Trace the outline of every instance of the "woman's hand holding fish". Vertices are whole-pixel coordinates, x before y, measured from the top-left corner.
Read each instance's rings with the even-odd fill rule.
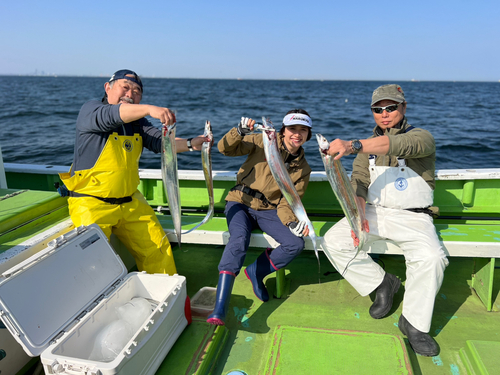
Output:
[[[309,230],[307,225],[305,221],[301,221],[299,222],[292,222],[288,223],[288,226],[290,230],[295,236],[299,237],[303,237],[308,235],[309,234]]]
[[[240,122],[237,127],[238,133],[242,136],[244,136],[252,132],[256,121],[250,118],[242,117]]]

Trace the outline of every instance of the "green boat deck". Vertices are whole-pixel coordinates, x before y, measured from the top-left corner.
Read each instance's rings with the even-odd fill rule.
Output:
[[[313,252],[303,252],[286,269],[286,285],[284,297],[278,299],[272,296],[266,304],[254,297],[251,285],[242,271],[236,279],[229,308],[226,327],[217,328],[205,322],[206,317],[193,313],[193,323],[186,328],[157,371],[157,375],[205,374],[224,375],[232,373],[252,375],[283,374],[313,374],[317,375],[350,374],[430,374],[497,374],[500,367],[499,347],[500,343],[500,294],[498,289],[500,276],[496,273],[493,310],[489,313],[471,288],[471,273],[474,267],[474,258],[451,257],[442,287],[437,296],[434,315],[430,333],[440,345],[441,353],[435,357],[426,357],[415,354],[397,327],[402,308],[403,288],[396,294],[392,310],[386,318],[377,320],[371,318],[368,312],[372,297],[361,297],[335,270],[324,255],[320,252],[321,270],[319,275],[317,261]],[[179,273],[187,277],[187,293],[191,298],[204,286],[216,287],[218,279],[217,266],[224,246],[184,244],[181,249],[174,245],[173,251]],[[378,261],[387,271],[395,274],[405,282],[404,257],[397,255],[380,255]],[[252,263],[263,249],[250,248],[243,267]],[[275,290],[276,279],[274,274],[268,277],[265,282],[271,293]],[[37,363],[32,362],[26,374],[32,374]]]
[[[286,292],[282,299],[272,298],[268,303],[262,303],[253,294],[251,284],[242,272],[236,279],[227,319],[228,337],[213,374],[226,374],[238,370],[248,374],[388,374],[474,374],[470,368],[487,369],[476,374],[496,374],[500,365],[498,355],[494,356],[500,342],[500,316],[499,277],[497,272],[493,312],[489,313],[471,288],[471,275],[475,259],[452,257],[446,271],[443,285],[437,296],[434,315],[430,333],[440,345],[441,353],[433,358],[416,355],[397,327],[402,308],[403,288],[396,295],[393,308],[386,318],[378,320],[370,318],[368,310],[373,300],[369,297],[361,297],[335,270],[324,255],[320,254],[321,272],[318,276],[317,260],[312,252],[303,252],[286,269]],[[215,287],[218,279],[217,265],[224,248],[183,244],[182,250],[177,247],[173,249],[179,273],[186,276],[188,295],[192,297],[201,288],[207,286]],[[156,374],[183,374],[196,373],[191,361],[179,361],[176,352],[191,353],[195,359],[200,340],[185,340],[197,331],[210,328],[205,322],[196,320],[185,331]],[[403,256],[382,255],[377,259],[388,271],[405,280],[405,265]],[[252,248],[248,253],[244,266],[253,262],[262,250]],[[276,278],[271,274],[266,280],[266,287],[275,291]],[[173,365],[179,372],[168,372]]]
[[[320,252],[320,273],[314,252],[306,250],[287,267],[280,298],[271,297],[269,302],[263,303],[254,296],[251,285],[242,271],[236,279],[229,308],[226,327],[216,329],[205,322],[206,317],[194,316],[192,324],[187,327],[159,368],[156,374],[245,374],[249,375],[280,374],[453,374],[499,374],[500,318],[500,266],[495,260],[499,255],[476,258],[472,254],[451,256],[442,287],[437,296],[430,334],[434,337],[441,347],[441,354],[432,358],[416,355],[397,327],[402,308],[403,288],[396,295],[393,308],[385,319],[373,320],[368,312],[373,297],[362,297],[337,273],[324,254]],[[497,248],[500,236],[500,190],[496,179],[473,180],[440,180],[435,194],[443,215],[434,222],[442,241],[464,242],[464,249],[470,243],[469,253],[483,250],[474,247],[479,242],[487,244],[490,251]],[[64,199],[51,190],[56,177],[43,175],[18,176],[15,184],[8,174],[10,191],[0,191],[1,198],[21,187],[35,189],[30,184],[40,184],[45,192],[25,192],[2,202],[0,209],[0,254],[53,226],[68,220],[68,211]],[[216,287],[218,276],[217,268],[224,246],[210,241],[210,245],[183,242],[182,249],[173,243],[174,256],[179,274],[186,276],[188,296],[192,297],[203,287]],[[326,181],[317,181],[309,190],[304,202],[319,235],[323,235],[341,216],[337,202],[332,197],[331,189]],[[181,181],[181,195],[183,199],[183,225],[186,229],[202,218],[199,201],[207,201],[203,181]],[[225,221],[221,212],[225,192],[233,185],[234,181],[216,180],[216,217],[201,228],[207,232],[224,231]],[[402,255],[373,255],[385,269],[405,281],[405,261]],[[160,181],[142,180],[141,190],[152,205],[165,205]],[[244,267],[252,263],[264,249],[253,247],[248,251]],[[270,291],[276,292],[277,274],[272,274],[265,281]],[[169,215],[158,214],[163,226],[170,231],[172,227]],[[35,359],[19,373],[32,373],[36,366]],[[23,205],[29,206],[40,205],[40,211],[24,210]],[[476,293],[490,297],[482,300]]]

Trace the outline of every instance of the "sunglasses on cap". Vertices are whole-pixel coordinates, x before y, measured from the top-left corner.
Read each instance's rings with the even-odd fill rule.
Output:
[[[398,106],[403,103],[397,103],[399,104],[394,104],[383,107],[371,107],[372,112],[377,114],[381,114],[384,110],[388,112],[386,113],[390,113],[397,110]]]

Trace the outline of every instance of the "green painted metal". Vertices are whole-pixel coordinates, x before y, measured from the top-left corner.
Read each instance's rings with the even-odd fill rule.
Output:
[[[494,375],[500,373],[500,342],[496,341],[467,340],[464,348],[460,349],[459,356],[466,365],[468,374],[475,375]]]
[[[441,216],[466,216],[470,217],[487,216],[498,217],[500,223],[500,185],[498,179],[480,179],[472,181],[460,180],[437,180],[434,195],[434,204],[440,207]],[[309,213],[313,214],[342,215],[342,210],[332,190],[327,181],[313,181],[309,186],[303,199],[304,206]],[[55,192],[54,183],[60,181],[59,176],[47,168],[47,174],[23,173],[6,171],[7,185],[12,189],[26,189]],[[180,180],[181,202],[183,208],[199,209],[208,206],[208,198],[204,181]],[[149,179],[142,179],[139,188],[152,206],[163,206],[167,204],[161,180]],[[235,181],[228,181],[214,180],[214,196],[216,209],[221,211],[224,207],[224,198],[229,190],[234,185]]]
[[[6,172],[7,186],[11,189],[24,189],[41,191],[45,191],[56,192],[54,185],[57,182],[61,184],[61,181],[58,174],[52,171],[52,166],[46,166],[46,173],[42,174],[38,173]],[[69,172],[69,166],[68,169]]]
[[[435,224],[439,239],[445,241],[452,241],[475,242],[498,243],[500,235],[500,224],[478,223],[474,225],[470,224]],[[210,231],[220,231],[224,232],[228,230],[225,216],[215,217],[203,226],[203,230]],[[335,223],[338,218],[334,221],[330,221],[314,220],[312,223],[316,232],[319,236],[323,236]],[[197,215],[182,215],[182,230],[187,230],[193,227],[202,220],[203,216]],[[157,215],[161,223],[164,228],[173,229],[173,223],[170,215]],[[254,230],[255,233],[262,233],[262,231]]]
[[[35,235],[41,233],[50,227],[67,219],[69,216],[67,204],[67,199],[59,196],[59,194],[53,192],[37,191],[0,190],[0,197],[4,198],[0,204],[0,253],[13,247],[29,239]]]
[[[284,297],[286,284],[285,273],[285,269],[283,268],[275,272],[276,278],[276,293],[275,291],[276,298],[282,298],[283,295]]]
[[[500,209],[500,185],[498,180],[492,179],[488,180],[476,180],[472,181],[456,180],[436,180],[436,188],[434,192],[434,204],[440,208],[440,212],[442,216],[457,215],[472,216],[484,216],[489,215],[499,217]]]
[[[215,330],[212,340],[208,345],[206,349],[204,354],[201,359],[201,363],[198,369],[194,374],[198,375],[212,374],[214,370],[227,341],[229,333],[226,327],[222,326],[218,326]],[[204,324],[209,324],[205,322]]]
[[[63,207],[67,205],[67,199],[60,197],[58,193],[54,192],[23,190],[4,189],[0,189],[0,235],[16,227],[32,220],[53,210]]]
[[[482,301],[486,307],[487,311],[492,311],[493,303],[493,290],[494,286],[495,264],[495,258],[474,258],[474,268],[472,278],[472,287],[475,291],[478,296]]]
[[[462,204],[466,207],[472,207],[474,202],[474,199],[475,185],[474,181],[468,181],[464,183],[463,187]]]
[[[447,241],[481,242],[491,243],[495,243],[499,242],[500,234],[500,224],[480,223],[473,224],[435,224],[436,229],[440,240]]]
[[[471,361],[464,347],[459,350],[459,356],[466,369],[466,374],[469,375],[476,375],[476,372],[475,372]]]
[[[403,340],[399,337],[380,333],[337,330],[327,330],[311,328],[279,326],[275,329],[273,340],[264,374],[278,375],[283,374],[348,374],[352,375],[379,374],[414,374]]]
[[[62,222],[69,218],[68,207],[64,207],[55,211],[54,211],[22,225],[0,236],[0,254],[5,251],[28,240],[34,236],[42,233],[53,226]]]
[[[207,375],[211,374],[228,338],[228,331],[224,326],[218,327],[208,324],[204,319],[193,317],[193,321],[183,332],[157,371],[156,375],[173,374],[198,375]]]

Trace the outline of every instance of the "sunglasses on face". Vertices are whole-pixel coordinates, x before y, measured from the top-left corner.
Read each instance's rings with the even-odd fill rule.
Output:
[[[398,107],[401,103],[397,104],[394,104],[383,107],[371,107],[371,109],[373,113],[379,114],[383,113],[384,109],[387,113],[390,113],[397,110]]]

